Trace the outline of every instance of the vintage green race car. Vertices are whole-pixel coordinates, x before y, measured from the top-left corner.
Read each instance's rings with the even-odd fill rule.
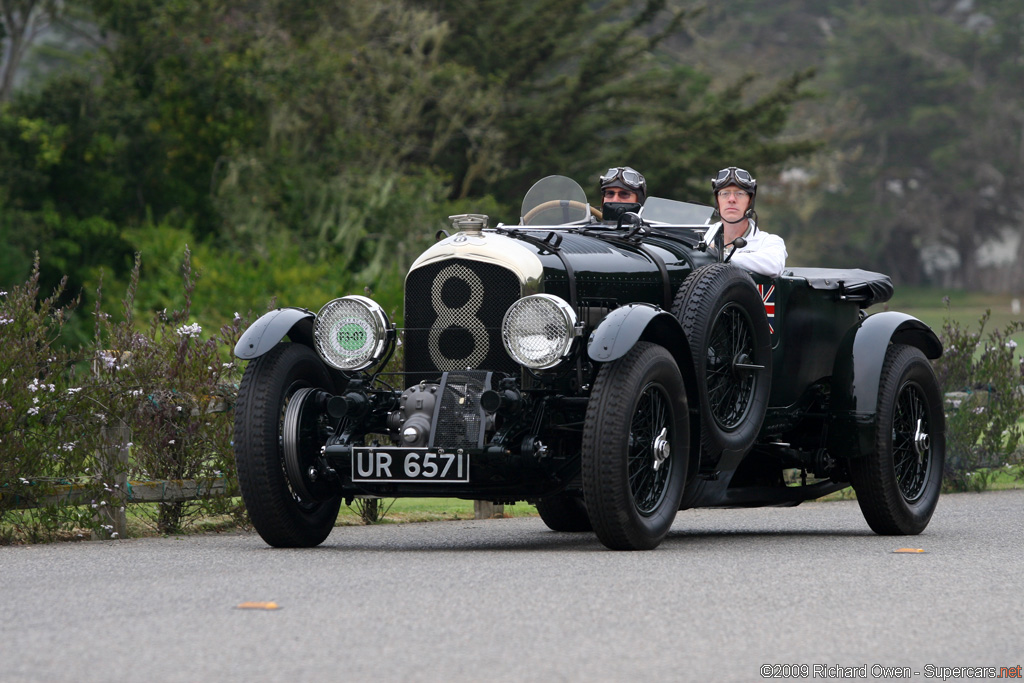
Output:
[[[592,531],[611,549],[650,549],[661,543],[679,511],[686,508],[794,505],[853,485],[868,525],[880,534],[917,534],[927,526],[938,500],[945,450],[943,402],[930,361],[942,355],[942,344],[930,328],[910,315],[888,311],[865,315],[866,307],[888,300],[893,290],[888,276],[854,269],[791,268],[775,280],[752,275],[729,263],[730,250],[709,223],[711,208],[650,197],[641,211],[604,224],[577,183],[557,175],[538,182],[526,196],[519,224],[488,227],[486,215],[452,216],[454,234],[444,234],[414,262],[406,278],[404,328],[397,328],[378,304],[364,296],[341,296],[318,311],[285,307],[265,314],[245,332],[234,352],[247,363],[236,406],[235,445],[240,489],[254,527],[272,546],[316,546],[330,535],[342,501],[360,497],[452,497],[499,502],[533,501],[545,523],[555,531]],[[400,346],[405,371],[384,371]]]

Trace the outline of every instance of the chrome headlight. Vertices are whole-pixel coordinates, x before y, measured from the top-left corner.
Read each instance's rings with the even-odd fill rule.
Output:
[[[577,332],[576,326],[577,318],[575,312],[570,305],[558,297],[546,294],[537,294],[521,298],[511,306],[505,314],[502,326],[502,337],[505,348],[514,360],[530,369],[548,369],[560,363],[569,353]]]
[[[374,301],[364,296],[352,295],[333,300],[324,305],[318,313],[314,322],[314,338],[317,352],[330,365],[341,370],[354,371],[365,369],[383,358],[388,348],[390,323],[382,308]]]

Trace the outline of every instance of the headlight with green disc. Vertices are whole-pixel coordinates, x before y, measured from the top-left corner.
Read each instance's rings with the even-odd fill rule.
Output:
[[[324,361],[336,368],[347,371],[357,371],[372,366],[384,357],[388,345],[390,324],[382,308],[374,301],[364,296],[352,295],[333,300],[324,305],[318,313],[314,322],[314,337],[317,351]]]

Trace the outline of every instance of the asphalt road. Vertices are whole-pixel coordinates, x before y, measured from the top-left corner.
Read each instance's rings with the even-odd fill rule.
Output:
[[[607,552],[592,535],[552,533],[536,518],[337,528],[322,547],[310,550],[271,550],[253,533],[0,548],[0,681],[691,681],[757,681],[766,663],[790,679],[878,680],[910,666],[911,680],[959,680],[943,667],[1013,667],[1024,664],[1024,491],[943,496],[929,529],[917,537],[879,537],[869,531],[855,502],[813,503],[787,509],[682,511],[667,539],[655,552]],[[246,601],[276,601],[278,610],[238,609]],[[924,553],[894,553],[901,547],[923,548]]]

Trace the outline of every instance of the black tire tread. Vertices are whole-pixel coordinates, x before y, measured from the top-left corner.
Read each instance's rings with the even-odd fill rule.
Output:
[[[620,485],[626,463],[618,459],[594,457],[611,442],[618,452],[625,453],[627,449],[635,397],[624,391],[612,373],[599,372],[592,389],[582,443],[584,456],[583,477],[586,507],[594,530],[603,544],[610,549],[621,550],[651,549],[659,545],[665,533],[653,536],[638,528],[632,517],[635,513],[633,501],[627,487]],[[633,349],[619,360],[616,375],[623,376],[635,376],[651,363],[666,360],[675,368],[674,360],[664,348],[640,341]],[[674,500],[667,503],[673,506],[672,515],[677,510],[682,493],[687,465],[675,451],[671,457],[678,458],[674,466],[682,471],[684,479]],[[685,414],[682,423],[689,424]],[[689,443],[687,434],[682,443]]]
[[[588,532],[594,530],[585,505],[580,497],[564,493],[560,493],[540,499],[536,503],[536,507],[541,518],[549,529],[558,532]]]
[[[672,311],[681,324],[690,347],[698,384],[698,391],[702,398],[699,408],[702,420],[701,441],[702,450],[712,456],[720,454],[724,450],[723,437],[717,434],[718,428],[705,401],[704,373],[700,369],[705,350],[703,335],[712,323],[711,317],[718,309],[709,304],[721,290],[737,286],[753,287],[756,296],[756,286],[749,274],[737,267],[727,263],[716,263],[699,268],[687,277],[677,291],[673,304]],[[731,445],[744,450],[752,444],[760,429],[767,407],[767,399],[771,384],[771,352],[769,346],[765,364],[767,369],[758,380],[753,399],[761,404],[744,424],[742,431],[745,436],[741,443]],[[755,313],[754,325],[763,327],[767,335],[767,319],[762,305]]]
[[[872,453],[851,460],[849,466],[851,480],[862,512],[870,528],[880,535],[917,535],[927,526],[937,504],[944,460],[944,419],[938,383],[930,364],[918,348],[894,343],[888,348],[880,376],[874,448]],[[892,466],[892,451],[890,441],[891,419],[900,386],[904,377],[913,370],[915,365],[923,368],[930,381],[922,385],[930,401],[938,401],[938,419],[930,425],[933,437],[931,449],[938,449],[930,466],[929,481],[925,484],[932,489],[923,494],[920,504],[908,505],[900,492]]]
[[[276,547],[313,547],[323,542],[330,533],[336,520],[341,501],[340,497],[313,506],[308,510],[300,508],[288,486],[279,454],[280,391],[289,373],[301,365],[307,365],[319,386],[331,387],[330,379],[312,350],[302,345],[282,343],[248,364],[240,384],[235,409],[235,429],[234,434],[236,461],[239,484],[249,517],[260,536],[270,545]]]

